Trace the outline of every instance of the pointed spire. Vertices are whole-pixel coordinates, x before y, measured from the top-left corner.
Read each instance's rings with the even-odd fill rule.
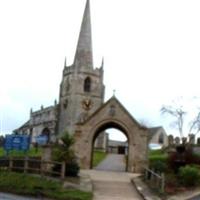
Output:
[[[102,61],[101,65],[102,69],[104,66],[104,57],[102,57]]]
[[[67,65],[67,60],[65,56],[64,67],[68,66]]]
[[[87,0],[85,9],[83,17],[82,22],[81,28],[78,41],[74,62],[75,67],[80,67],[84,66],[88,67],[93,68],[93,61],[92,42],[91,28],[90,9],[90,2],[91,1]]]

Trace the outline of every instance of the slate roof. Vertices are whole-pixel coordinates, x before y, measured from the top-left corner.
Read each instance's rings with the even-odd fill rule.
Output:
[[[156,127],[148,128],[149,132],[149,139],[150,139],[156,134],[159,129],[164,128],[161,126]]]

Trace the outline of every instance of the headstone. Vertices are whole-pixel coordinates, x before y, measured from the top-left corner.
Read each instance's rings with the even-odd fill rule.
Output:
[[[175,137],[175,144],[179,145],[180,143],[180,138],[179,137]]]
[[[195,135],[193,134],[189,134],[189,143],[191,144],[195,144]]]
[[[174,139],[173,135],[169,135],[168,138],[168,145],[171,146],[174,144]]]
[[[182,138],[182,143],[185,144],[187,143],[187,138],[185,137]]]
[[[200,145],[200,137],[198,138],[197,139],[197,144]]]

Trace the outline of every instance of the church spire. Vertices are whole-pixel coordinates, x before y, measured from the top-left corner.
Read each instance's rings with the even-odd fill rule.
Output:
[[[83,66],[93,68],[93,62],[92,41],[91,28],[90,9],[90,2],[91,1],[87,0],[85,9],[82,21],[81,28],[80,32],[77,46],[75,55],[74,62],[75,67],[81,67]]]
[[[64,67],[67,67],[67,60],[65,56]]]

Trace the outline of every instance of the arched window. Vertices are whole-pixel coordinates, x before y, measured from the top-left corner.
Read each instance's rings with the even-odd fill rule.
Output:
[[[89,77],[87,77],[84,82],[84,92],[90,92],[91,90],[91,78]]]
[[[50,130],[48,128],[44,128],[42,131],[41,135],[43,135],[47,136],[47,144],[49,142],[50,138]]]
[[[159,141],[158,139],[159,144],[163,144],[164,142],[164,134],[162,132],[159,136]]]

